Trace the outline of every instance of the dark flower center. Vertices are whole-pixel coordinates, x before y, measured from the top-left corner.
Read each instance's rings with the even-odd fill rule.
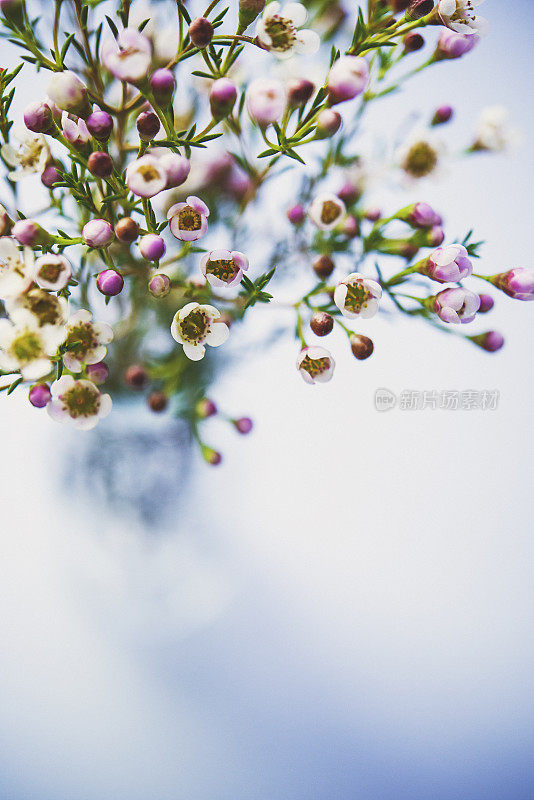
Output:
[[[181,331],[183,338],[190,342],[197,342],[205,335],[209,326],[209,322],[205,313],[202,310],[198,309],[190,312],[185,319],[180,322]]]
[[[331,224],[340,216],[341,212],[339,207],[334,201],[329,200],[323,203],[321,213],[321,221],[325,224]]]
[[[405,160],[404,167],[407,172],[415,177],[423,177],[431,173],[437,165],[438,160],[438,156],[434,148],[427,142],[421,141],[412,146]]]
[[[315,359],[313,359],[306,355],[300,364],[300,368],[304,369],[312,378],[314,378],[328,370],[329,366],[329,358],[325,356]]]
[[[238,271],[238,269],[233,260],[220,259],[218,260],[210,260],[207,262],[206,269],[207,274],[211,274],[225,282],[229,282],[234,278]]]
[[[100,406],[100,393],[94,388],[77,382],[73,387],[60,397],[60,399],[71,417],[76,418],[82,416],[87,417],[95,415],[98,411]]]
[[[353,313],[359,313],[363,305],[370,299],[371,295],[360,283],[347,285],[347,294],[345,300],[345,307]]]
[[[98,341],[91,323],[81,323],[68,330],[66,341],[67,350],[72,353],[74,357],[81,360],[85,356],[98,345]]]
[[[188,231],[198,231],[201,227],[201,215],[190,206],[187,206],[179,212],[179,225],[180,229]]]
[[[266,21],[265,25],[265,29],[272,42],[272,48],[277,50],[284,51],[292,47],[296,37],[294,24],[289,20],[275,15]]]
[[[13,340],[11,347],[11,351],[17,360],[22,364],[26,364],[44,355],[40,337],[35,333],[31,331],[27,331],[22,334]]]

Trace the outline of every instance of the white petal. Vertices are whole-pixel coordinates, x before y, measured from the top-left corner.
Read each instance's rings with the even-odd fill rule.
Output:
[[[51,360],[41,358],[33,361],[21,369],[21,374],[24,379],[29,381],[36,380],[45,376],[51,371],[52,367]]]
[[[306,8],[301,3],[295,2],[291,2],[284,5],[281,16],[285,19],[292,21],[295,26],[298,27],[302,26],[305,22],[308,16]]]
[[[456,9],[456,0],[442,0],[439,4],[439,13],[443,15],[448,17],[452,15]]]
[[[192,302],[185,305],[178,313],[178,319],[181,320],[185,319],[189,313],[199,307],[199,304],[196,302]]]
[[[52,397],[57,398],[63,394],[71,388],[74,384],[75,380],[72,376],[64,375],[52,384],[51,389]]]
[[[294,47],[296,52],[300,54],[314,54],[319,50],[320,44],[320,37],[314,30],[302,30],[297,35]]]
[[[52,400],[48,403],[46,408],[48,413],[52,419],[58,422],[64,422],[68,421],[69,415],[67,411],[60,402]]]
[[[111,412],[112,408],[112,400],[110,394],[103,394],[100,399],[100,406],[98,416],[101,418],[105,418]]]
[[[224,323],[213,323],[205,339],[206,343],[214,347],[222,345],[227,339],[229,335],[229,327]]]
[[[262,15],[264,19],[268,19],[278,13],[282,4],[276,0],[273,0],[273,2],[268,3],[264,10]]]
[[[347,294],[348,289],[345,283],[341,283],[336,286],[334,293],[334,302],[337,307],[343,312],[345,301]]]
[[[362,308],[360,314],[361,318],[368,319],[374,317],[378,311],[379,306],[378,301],[374,299],[369,299],[366,303]]]
[[[213,319],[218,319],[220,316],[220,312],[214,307],[210,305],[206,304],[203,305],[199,307]]]
[[[199,344],[195,345],[188,343],[183,344],[184,353],[190,360],[197,361],[201,360],[205,354],[205,347]]]

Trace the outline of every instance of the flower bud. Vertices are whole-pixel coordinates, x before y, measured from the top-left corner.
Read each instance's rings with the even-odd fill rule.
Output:
[[[326,254],[322,254],[315,260],[313,264],[313,268],[316,274],[321,280],[325,280],[331,275],[334,270],[335,266],[334,262],[330,256]]]
[[[410,0],[390,0],[389,4],[394,12],[398,13],[405,10],[410,4]]]
[[[176,82],[173,73],[168,69],[161,68],[155,71],[151,77],[150,82],[151,87],[155,100],[160,104],[167,104],[170,102],[176,86]]]
[[[112,133],[113,127],[113,120],[110,114],[101,110],[97,110],[90,114],[87,119],[86,122],[87,127],[92,136],[98,141],[106,141]]]
[[[403,39],[404,47],[404,52],[409,53],[418,51],[424,47],[425,41],[422,35],[418,33],[412,31],[407,34]]]
[[[202,445],[201,450],[202,455],[205,461],[210,465],[214,466],[220,464],[222,460],[221,453],[206,445]]]
[[[491,282],[498,288],[514,299],[525,301],[530,301],[534,300],[534,269],[522,268],[515,268],[503,273],[498,274],[491,277]]]
[[[148,284],[148,288],[151,295],[156,298],[160,299],[168,295],[171,289],[171,282],[168,276],[162,273],[157,273],[150,278]]]
[[[29,391],[29,401],[35,408],[42,408],[46,406],[51,399],[51,393],[47,384],[39,383],[31,387]]]
[[[340,114],[332,109],[324,109],[318,114],[316,122],[316,136],[319,138],[328,138],[336,133],[342,125],[342,118]]]
[[[47,245],[51,243],[52,239],[51,235],[36,222],[30,219],[25,219],[17,221],[13,226],[12,234],[20,245],[32,247],[39,245]]]
[[[27,129],[36,133],[48,133],[55,129],[51,108],[45,102],[41,101],[37,101],[27,106],[24,112],[24,122]]]
[[[232,420],[232,423],[238,432],[243,435],[250,433],[253,427],[253,422],[250,418],[246,417],[236,419]]]
[[[212,23],[204,17],[198,17],[193,19],[189,26],[189,34],[192,44],[199,49],[204,49],[209,45],[212,39],[214,31]]]
[[[334,323],[333,317],[329,314],[325,312],[315,312],[310,321],[310,327],[314,334],[321,337],[328,335],[332,331]]]
[[[144,388],[148,381],[148,374],[142,365],[135,364],[128,367],[125,373],[125,382],[132,388],[139,390]]]
[[[211,87],[209,97],[211,112],[215,120],[220,120],[232,113],[237,97],[237,87],[233,82],[227,78],[221,78],[214,81]]]
[[[368,358],[372,355],[374,348],[374,344],[372,340],[366,336],[354,333],[350,337],[349,341],[350,341],[351,350],[355,358],[359,360],[364,360]]]
[[[368,207],[364,212],[364,216],[368,221],[373,222],[377,222],[382,216],[382,210],[377,207]]]
[[[136,240],[138,235],[138,224],[130,217],[123,217],[115,225],[114,231],[117,238],[124,243],[130,244]]]
[[[136,125],[140,138],[144,141],[151,141],[157,134],[161,128],[159,117],[153,111],[146,111],[137,116]]]
[[[341,56],[332,66],[328,75],[327,82],[327,89],[330,104],[335,104],[349,100],[364,92],[367,87],[369,80],[369,69],[368,64],[365,58],[356,56]]]
[[[432,207],[427,202],[417,202],[400,210],[395,216],[395,218],[406,222],[414,228],[429,228],[442,223],[442,219],[440,215],[436,213]]]
[[[266,0],[239,0],[238,34],[243,33],[246,29],[257,17],[264,9]]]
[[[360,227],[358,219],[352,214],[347,215],[342,224],[342,231],[344,235],[350,238],[357,237],[360,233]]]
[[[159,391],[155,391],[150,394],[147,399],[147,403],[150,409],[154,412],[158,413],[163,412],[166,408],[168,404],[168,398],[163,392]]]
[[[108,269],[99,273],[97,277],[97,287],[102,294],[106,296],[116,296],[122,291],[124,284],[124,279],[120,273],[113,269]]]
[[[427,15],[434,9],[434,0],[411,0],[405,14],[406,19],[412,21],[418,20]]]
[[[287,103],[287,93],[284,85],[279,81],[268,78],[258,78],[249,85],[246,92],[246,99],[248,112],[251,117],[260,127],[264,128],[280,119],[285,111]]]
[[[105,178],[110,176],[113,172],[114,165],[112,160],[108,153],[101,151],[96,151],[91,153],[88,159],[88,168],[92,175],[96,177]]]
[[[477,34],[463,34],[447,29],[440,34],[440,35],[433,58],[436,61],[447,59],[454,59],[459,58],[471,51],[477,44],[480,38]]]
[[[86,223],[82,230],[82,234],[85,244],[94,248],[100,248],[108,246],[114,240],[114,232],[110,223],[103,219],[96,218]]]
[[[294,225],[298,225],[302,224],[306,217],[306,212],[304,208],[301,204],[297,204],[287,209],[287,217],[289,221]]]
[[[55,166],[50,165],[46,167],[41,175],[41,181],[47,188],[51,189],[55,183],[61,180],[60,174]]]
[[[50,99],[56,104],[59,109],[71,112],[79,116],[86,117],[92,112],[87,97],[87,90],[85,86],[75,73],[69,70],[54,73],[48,84],[47,93]]]
[[[217,414],[217,407],[215,403],[211,400],[207,398],[203,398],[196,403],[195,408],[195,412],[196,416],[200,419],[206,419]]]
[[[355,186],[351,181],[346,181],[337,192],[337,196],[349,207],[355,203],[359,198],[361,194],[357,186]]]
[[[486,313],[490,311],[494,306],[494,301],[493,297],[482,292],[479,296],[481,302],[479,310],[479,313]]]
[[[166,251],[166,244],[161,236],[154,234],[147,234],[142,237],[139,242],[139,249],[144,258],[151,261],[158,261],[162,258]]]
[[[310,81],[306,79],[292,79],[288,85],[288,104],[292,107],[296,107],[304,105],[310,100],[315,90],[314,84]]]
[[[503,347],[505,340],[501,333],[497,331],[490,331],[474,336],[468,338],[475,344],[488,352],[495,352],[499,350]]]
[[[443,228],[439,225],[434,225],[431,229],[424,232],[424,242],[426,246],[435,247],[439,247],[443,242],[445,238],[445,234]]]
[[[432,126],[435,126],[447,123],[452,118],[454,113],[453,108],[449,105],[444,105],[436,109],[431,122]]]
[[[100,384],[104,383],[107,379],[109,375],[109,369],[105,362],[102,361],[97,363],[88,365],[86,367],[86,375],[92,382],[96,384]]]

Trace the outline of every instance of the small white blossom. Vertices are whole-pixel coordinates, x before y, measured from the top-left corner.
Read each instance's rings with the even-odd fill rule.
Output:
[[[350,319],[360,317],[364,319],[371,318],[377,313],[379,305],[378,301],[382,295],[382,287],[375,281],[356,272],[350,274],[336,286],[334,293],[334,302],[344,316]]]
[[[126,182],[129,189],[136,195],[145,198],[153,197],[167,187],[167,173],[164,165],[159,158],[152,155],[144,155],[130,163],[126,171]]]
[[[45,138],[42,134],[29,133],[26,128],[14,128],[12,134],[18,142],[17,149],[10,144],[3,145],[1,149],[2,156],[8,165],[15,168],[9,175],[10,180],[17,181],[30,174],[41,174],[50,158],[50,151]]]
[[[346,208],[344,202],[333,193],[323,193],[314,198],[308,210],[308,215],[313,223],[321,230],[331,230],[339,224],[346,213]]]
[[[498,152],[506,150],[514,147],[521,143],[522,139],[521,132],[509,124],[509,114],[508,109],[502,106],[493,106],[484,108],[481,113],[477,122],[474,149]]]
[[[92,322],[92,314],[86,310],[79,310],[68,319],[67,327],[66,344],[68,349],[63,356],[63,363],[71,372],[80,372],[83,366],[97,363],[103,360],[107,351],[107,346],[113,339],[113,330],[107,323]]]
[[[66,324],[68,316],[68,303],[65,298],[61,298],[40,288],[34,287],[19,296],[5,300],[6,310],[12,321],[16,322],[20,319],[25,319],[29,313],[36,320],[39,327],[49,325],[61,328],[64,341],[66,334]]]
[[[202,273],[210,284],[215,287],[225,287],[232,286],[240,282],[243,275],[243,271],[248,269],[248,258],[242,253],[238,251],[230,251],[229,250],[213,250],[203,255],[200,262],[200,268]]]
[[[208,206],[199,198],[193,195],[187,197],[185,202],[180,202],[173,205],[169,208],[166,215],[171,233],[178,239],[182,241],[196,241],[206,234],[208,227],[208,219],[210,212]]]
[[[413,179],[420,179],[428,176],[439,170],[444,150],[443,144],[430,132],[425,129],[413,131],[404,144],[397,150],[396,157],[397,162],[406,175]]]
[[[179,343],[183,345],[185,355],[190,359],[195,361],[204,358],[206,344],[215,347],[222,345],[228,337],[229,333],[228,326],[224,323],[215,321],[220,318],[220,312],[211,305],[203,305],[193,302],[186,305],[175,314],[171,326],[171,336]]]
[[[33,264],[34,260],[33,253],[29,248],[24,248],[23,253],[19,250],[14,240],[4,235],[0,240],[0,299],[4,300],[18,295],[28,289],[32,282],[33,276]]]
[[[91,380],[81,379],[77,380],[71,376],[65,375],[51,385],[52,398],[47,407],[48,414],[56,421],[63,422],[70,422],[77,428],[83,430],[89,430],[95,427],[99,420],[105,417],[110,413],[112,406],[112,400],[109,394],[102,394],[95,384]]]
[[[7,371],[20,371],[24,380],[36,380],[45,376],[53,369],[53,363],[51,359],[64,339],[64,329],[51,325],[40,326],[36,317],[29,313],[20,312],[15,322],[5,319],[0,319],[0,368]]]
[[[313,54],[319,49],[320,41],[319,35],[315,31],[309,30],[299,30],[307,18],[307,10],[301,3],[295,2],[286,3],[282,8],[280,2],[270,2],[266,7],[256,26],[256,34],[260,42],[280,59],[289,58],[293,53],[304,54]]]
[[[312,347],[304,347],[298,357],[296,366],[298,370],[305,382],[311,384],[328,382],[332,379],[335,366],[335,362],[333,357],[327,349],[317,346]]]
[[[475,34],[484,35],[488,29],[488,23],[486,19],[478,15],[474,9],[485,0],[439,0],[437,9],[440,17],[444,25],[456,32],[462,34]]]
[[[54,291],[58,291],[64,288],[68,283],[72,275],[72,266],[69,260],[65,256],[49,253],[36,259],[34,265],[32,276],[36,284],[43,289]]]
[[[120,31],[117,39],[108,40],[102,48],[101,55],[102,60],[107,69],[119,80],[135,83],[145,79],[150,70],[152,58],[152,45],[147,36],[131,26]]]

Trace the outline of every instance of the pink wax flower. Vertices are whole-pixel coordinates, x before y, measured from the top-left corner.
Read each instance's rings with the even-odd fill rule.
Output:
[[[422,267],[421,271],[433,279],[442,283],[453,282],[458,282],[472,274],[472,265],[465,247],[459,244],[454,244],[445,247],[441,247],[433,252]]]
[[[434,310],[443,322],[455,324],[465,324],[473,321],[480,306],[480,299],[478,295],[468,290],[459,287],[457,288],[449,288],[442,291],[434,297]]]

